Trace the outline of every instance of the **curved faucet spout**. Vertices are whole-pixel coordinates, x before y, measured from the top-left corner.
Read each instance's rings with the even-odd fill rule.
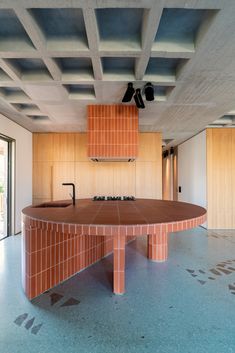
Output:
[[[75,184],[73,183],[62,183],[63,186],[72,186],[73,190],[72,198],[73,204],[74,206],[75,204]]]

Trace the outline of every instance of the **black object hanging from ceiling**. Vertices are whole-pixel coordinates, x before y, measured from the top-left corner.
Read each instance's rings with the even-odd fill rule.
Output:
[[[128,86],[124,96],[122,100],[122,102],[130,102],[135,92],[135,89],[133,87],[133,83],[129,82],[131,83],[128,83]]]
[[[141,93],[141,89],[140,88],[134,89],[133,84],[132,82],[129,82],[127,87],[126,91],[122,100],[123,103],[126,103],[131,101],[131,100],[133,96],[137,107],[137,108],[142,109],[146,108],[145,107]],[[146,101],[153,101],[154,99],[154,87],[151,82],[148,82],[144,87],[144,89],[143,90],[145,95]]]
[[[150,83],[152,82],[148,82],[145,86],[144,90],[145,94],[146,101],[153,101],[154,99],[154,88],[152,84]]]
[[[137,108],[144,109],[145,107],[141,94],[141,90],[138,88],[137,88],[134,95],[134,98]]]

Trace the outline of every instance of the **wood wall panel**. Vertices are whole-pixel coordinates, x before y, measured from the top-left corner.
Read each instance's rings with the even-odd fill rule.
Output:
[[[50,133],[46,134],[42,133],[33,133],[34,146],[33,191],[34,204],[46,201],[60,199],[68,199],[71,191],[68,187],[63,187],[61,182],[75,182],[77,198],[87,198],[97,195],[133,195],[138,197],[161,198],[162,179],[161,152],[161,133],[140,133],[140,139],[141,143],[139,148],[140,156],[135,162],[92,162],[87,156],[87,134],[83,133]]]
[[[136,162],[136,197],[141,198],[156,198],[158,199],[162,197],[162,175],[161,164],[158,165],[156,162]]]
[[[232,132],[232,187],[233,185],[231,192],[232,204],[233,213],[232,216],[232,224],[234,229],[235,227],[235,129],[233,129]]]
[[[96,166],[94,162],[93,163],[89,161],[87,162],[75,162],[75,177],[76,193],[76,197],[79,198],[88,198],[92,197],[96,195],[95,182],[95,178]]]
[[[97,195],[103,195],[112,196],[114,193],[114,165],[112,165],[116,162],[104,162],[102,163],[95,163],[95,170],[94,179],[95,187],[95,191]]]
[[[207,129],[207,198],[208,220],[208,228],[215,229],[230,229],[235,228],[235,205],[234,201],[235,191],[235,167],[234,169],[235,161],[235,129],[229,128],[221,128],[217,129]]]
[[[87,154],[87,144],[88,138],[86,133],[76,133],[75,136],[75,161],[83,161],[87,162],[90,161]]]
[[[75,134],[71,133],[56,133],[58,134],[53,134],[53,161],[64,162],[74,161],[75,159]]]
[[[117,163],[113,163],[114,178],[113,183],[114,187],[113,188],[113,195],[135,195],[136,193],[136,163],[132,163],[132,162],[128,163],[122,162],[115,162]]]
[[[33,162],[33,199],[37,198],[44,199],[52,199],[53,195],[52,185],[53,167],[53,166],[51,162]]]
[[[139,153],[137,161],[159,161],[159,156],[162,152],[162,145],[161,147],[162,142],[161,138],[161,134],[157,133],[158,134],[152,133],[140,133],[139,136]]]
[[[72,193],[72,187],[70,186],[63,186],[62,183],[71,182],[71,183],[75,183],[75,167],[74,162],[67,162],[61,161],[59,162],[54,162],[53,165],[53,184],[52,182],[53,190],[53,198],[54,200],[65,199],[69,199],[70,195],[68,194]]]
[[[54,135],[56,134],[43,133],[39,133],[41,134],[33,134],[33,161],[36,162],[40,162],[38,161],[44,162],[49,161],[53,161],[53,145]]]

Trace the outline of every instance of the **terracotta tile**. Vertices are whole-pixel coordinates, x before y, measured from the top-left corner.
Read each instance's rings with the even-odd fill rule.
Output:
[[[47,247],[47,232],[45,229],[42,231],[41,238],[42,236],[41,241],[42,241],[41,245],[42,249],[46,247]]]
[[[68,277],[68,260],[65,260],[64,263],[64,279],[67,279]]]
[[[37,250],[37,229],[31,229],[30,233],[29,237],[30,235],[30,247],[31,252],[33,252]]]
[[[115,250],[114,251],[113,257],[114,259],[114,270],[116,271],[120,271],[125,269],[125,250],[119,250],[121,251]]]
[[[148,247],[147,255],[149,259],[152,259],[152,246],[149,242]]]
[[[112,234],[113,236],[117,236],[119,233],[119,227],[117,226],[112,226]]]
[[[51,266],[55,266],[56,262],[56,246],[54,245],[52,246],[51,247]]]
[[[64,265],[65,264],[61,263],[59,265],[59,280],[61,283],[64,279]]]
[[[114,271],[113,276],[114,276],[113,285],[113,289],[114,293],[119,294],[123,294],[125,291],[125,274],[124,272]]]
[[[82,234],[82,225],[76,225],[76,234],[78,235]]]
[[[46,264],[47,268],[50,268],[51,266],[51,248],[49,247],[45,249],[46,251]]]
[[[65,223],[63,225],[63,233],[64,233],[68,234],[69,232],[69,225]]]
[[[42,292],[42,273],[41,273],[37,275],[36,276],[36,289],[37,287],[36,294],[37,296],[41,294]]]
[[[105,234],[105,231],[103,226],[98,226],[97,229],[98,235],[102,236],[103,235]]]
[[[46,286],[47,288],[51,288],[51,284],[50,273],[50,269],[47,269],[46,272]]]
[[[30,280],[28,276],[26,276],[25,281],[25,292],[26,296],[30,299]]]
[[[31,241],[31,235],[29,230],[25,229],[24,231],[25,237],[24,241],[25,243],[25,249],[27,252],[31,252],[30,239]]]
[[[141,231],[141,232],[143,235],[147,235],[148,233],[148,226],[147,225],[143,225]]]
[[[42,254],[42,265],[41,263],[42,269],[40,270],[45,271],[47,269],[47,265],[46,252],[46,248],[44,248],[44,250],[43,248],[41,252]]]
[[[37,274],[41,272],[42,270],[42,255],[41,251],[38,251],[34,254],[36,254],[36,270]]]
[[[51,228],[52,232],[57,232],[58,227],[57,229],[57,223],[52,222],[51,224],[52,228],[52,230]]]
[[[50,268],[50,273],[51,287],[54,287],[56,284],[56,270],[55,266]]]
[[[63,255],[63,260],[65,261],[68,257],[68,241],[66,241],[62,244],[64,244]]]
[[[59,253],[60,247],[60,246],[58,243],[55,247],[55,263],[56,265],[59,263],[60,257],[59,259],[60,251]]]
[[[90,226],[84,225],[82,229],[82,234],[85,235],[89,235],[89,227]]]
[[[142,235],[141,232],[141,226],[137,226],[139,225],[133,227],[134,229],[134,234],[135,236],[139,236]]]
[[[63,223],[58,223],[57,228],[57,232],[62,233],[63,231]]]
[[[36,283],[36,276],[32,276],[34,277],[30,277],[29,284],[30,299],[34,298],[37,294]]]
[[[53,227],[53,223],[51,222],[47,222],[47,230],[50,231],[51,231]]]
[[[127,234],[126,230],[126,226],[120,226],[120,235],[122,236],[126,236],[126,232]]]
[[[47,284],[46,278],[47,272],[45,271],[44,270],[41,274],[42,287],[41,288],[42,293],[46,291],[48,289]]]

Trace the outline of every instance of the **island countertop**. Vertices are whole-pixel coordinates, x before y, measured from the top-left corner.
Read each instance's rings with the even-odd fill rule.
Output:
[[[25,207],[22,212],[22,213],[32,218],[48,222],[71,223],[76,224],[99,225],[140,225],[178,222],[190,219],[194,219],[202,216],[206,214],[206,210],[199,206],[183,202],[158,200],[152,199],[137,199],[134,201],[94,201],[90,199],[82,199],[80,200],[76,200],[76,204],[73,206],[69,200],[63,201],[55,201],[42,204],[42,208],[40,205]],[[57,207],[61,205],[63,207]]]
[[[138,236],[147,235],[148,242],[147,255],[150,260],[159,262],[166,261],[168,256],[168,234],[192,228],[204,223],[206,219],[206,210],[199,206],[182,202],[147,199],[137,199],[133,201],[94,201],[90,199],[76,200],[75,205],[68,201],[57,201],[44,203],[40,205],[25,207],[22,212],[23,233],[22,242],[22,282],[27,297],[31,299],[58,284],[92,264],[113,252],[113,290],[115,294],[123,294],[125,290],[125,246],[128,241],[134,239]]]

